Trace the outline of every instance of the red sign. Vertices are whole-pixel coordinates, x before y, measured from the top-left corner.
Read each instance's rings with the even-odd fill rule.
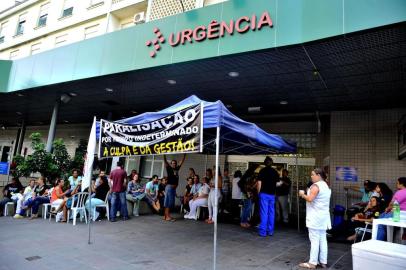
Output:
[[[170,46],[175,47],[181,44],[181,45],[192,44],[198,42],[202,42],[208,39],[215,39],[222,38],[228,35],[232,36],[236,33],[241,34],[251,31],[259,31],[264,27],[273,28],[273,23],[268,11],[264,11],[259,18],[255,14],[250,17],[246,16],[241,17],[236,20],[218,22],[214,20],[207,26],[202,25],[198,26],[193,29],[185,29],[176,33],[171,33],[168,40]],[[158,28],[154,28],[156,39],[146,41],[146,46],[153,47],[153,51],[149,52],[151,57],[155,57],[157,53],[161,48],[161,44],[165,43],[165,38]]]

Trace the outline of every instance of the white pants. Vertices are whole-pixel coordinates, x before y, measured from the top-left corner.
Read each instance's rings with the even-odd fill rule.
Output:
[[[327,264],[328,249],[327,245],[326,230],[322,230],[314,229],[309,228],[309,238],[311,243],[311,247],[309,263],[316,265],[320,262],[322,264]]]
[[[289,210],[288,195],[284,196],[278,196],[277,198],[276,209],[276,213],[277,219],[279,222],[282,218],[283,215],[283,222],[287,223],[288,221],[289,214]],[[282,210],[282,215],[281,213]]]
[[[17,199],[17,202],[16,209],[15,213],[18,214],[21,212],[21,208],[24,201],[24,197],[25,198],[22,194],[18,194],[16,195]]]
[[[191,200],[189,201],[189,205],[190,209],[189,216],[194,217],[196,217],[196,214],[198,207],[209,204],[208,203],[208,199],[206,198],[199,198],[201,199]]]
[[[217,198],[215,196],[215,191],[216,190],[212,189],[209,194],[208,201],[208,207],[209,215],[209,219],[213,219],[211,220],[216,221],[218,210],[219,201],[221,200],[221,190],[218,190],[217,193]],[[215,210],[215,202],[217,200],[217,207]]]
[[[58,209],[61,204],[62,204],[63,200],[64,199],[59,199],[55,200],[55,201],[51,203],[51,207],[53,207],[57,209]]]

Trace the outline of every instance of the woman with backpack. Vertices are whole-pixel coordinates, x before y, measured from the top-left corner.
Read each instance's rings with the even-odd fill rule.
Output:
[[[242,201],[242,209],[240,221],[240,226],[243,228],[247,228],[251,226],[248,222],[251,213],[252,207],[253,194],[255,189],[254,182],[254,174],[257,167],[257,165],[253,165],[249,167],[249,168],[244,174],[241,178],[238,183],[238,187],[240,188],[242,194],[241,199],[242,197],[241,203]]]

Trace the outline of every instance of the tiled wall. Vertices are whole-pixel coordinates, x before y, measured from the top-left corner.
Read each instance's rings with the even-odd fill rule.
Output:
[[[363,180],[368,179],[379,182],[386,182],[391,189],[395,190],[395,184],[397,177],[406,176],[406,160],[398,160],[397,155],[397,124],[400,119],[406,112],[406,108],[402,109],[368,111],[356,111],[332,112],[331,116],[330,145],[330,178],[332,183],[333,195],[333,204],[340,204],[345,205],[345,195],[343,186],[349,183],[335,180],[335,171],[336,167],[345,166],[358,168],[358,181],[353,185],[361,185]],[[359,194],[352,192],[351,201],[357,201]]]

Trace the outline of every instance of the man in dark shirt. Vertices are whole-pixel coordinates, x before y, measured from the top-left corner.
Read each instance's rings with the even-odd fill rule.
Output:
[[[5,206],[8,202],[17,202],[17,197],[12,195],[16,195],[22,191],[23,191],[23,187],[20,182],[18,178],[15,178],[13,177],[10,184],[7,184],[3,189],[3,194],[4,198],[1,200],[0,201],[0,216]]]
[[[111,171],[109,178],[112,183],[111,192],[112,196],[111,198],[111,202],[110,221],[115,223],[116,219],[118,200],[120,201],[120,212],[121,216],[124,221],[129,219],[128,214],[126,200],[126,186],[127,186],[126,182],[127,174],[123,167],[123,163],[119,161],[117,164],[117,168]]]
[[[185,153],[180,163],[178,165],[176,160],[172,160],[171,163],[168,162],[165,155],[164,154],[164,159],[166,167],[167,175],[167,184],[165,188],[165,193],[164,206],[165,210],[164,215],[164,220],[167,221],[176,221],[170,215],[170,209],[173,208],[175,203],[176,189],[178,185],[179,181],[179,171],[185,159],[186,155]]]
[[[272,236],[274,232],[274,219],[276,183],[278,182],[279,176],[275,169],[272,168],[273,161],[270,157],[266,157],[264,161],[265,167],[260,172],[258,178],[257,188],[259,195],[260,213],[260,217],[261,221],[260,223],[258,232],[260,237],[265,237],[268,235]]]
[[[276,206],[277,214],[277,219],[279,222],[283,215],[283,223],[287,224],[288,222],[288,207],[289,209],[288,197],[290,193],[291,185],[291,181],[288,176],[288,170],[284,169],[282,171],[282,176],[280,180],[277,184],[276,192],[277,200],[277,208]]]

